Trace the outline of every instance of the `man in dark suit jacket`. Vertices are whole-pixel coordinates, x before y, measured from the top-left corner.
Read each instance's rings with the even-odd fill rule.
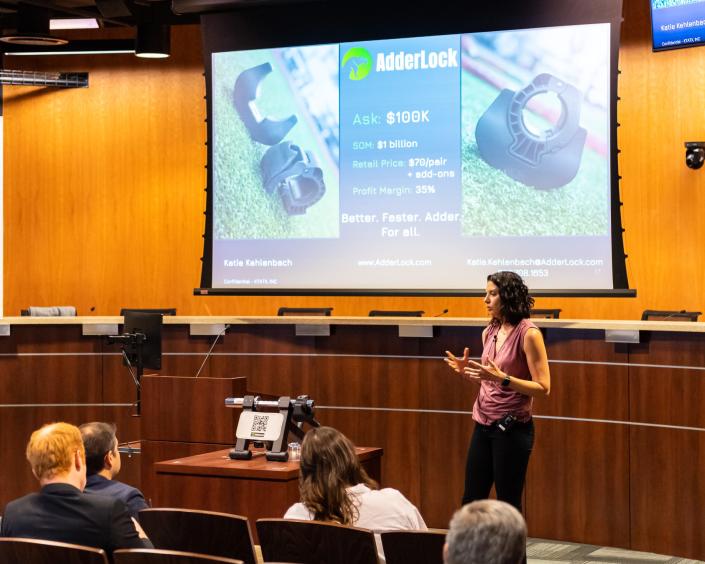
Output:
[[[138,489],[113,479],[121,470],[121,461],[115,425],[101,422],[92,422],[81,425],[80,429],[86,453],[87,481],[84,492],[99,494],[112,497],[122,500],[128,507],[131,517],[138,518],[138,511],[149,507],[143,495]]]
[[[86,480],[85,452],[79,428],[65,423],[54,423],[45,426],[33,433],[27,447],[26,454],[33,473],[41,485],[41,490],[10,502],[6,507],[0,527],[0,536],[42,539],[102,548],[109,554],[117,548],[152,548],[151,544],[131,518],[124,503],[119,499],[82,493]]]

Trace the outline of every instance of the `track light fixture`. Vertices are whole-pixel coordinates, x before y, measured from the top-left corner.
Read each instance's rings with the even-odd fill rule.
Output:
[[[135,42],[135,52],[136,56],[146,58],[165,58],[170,56],[170,28],[169,24],[151,23],[138,24]]]

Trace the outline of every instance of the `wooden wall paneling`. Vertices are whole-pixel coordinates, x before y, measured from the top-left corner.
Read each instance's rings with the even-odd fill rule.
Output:
[[[158,486],[155,476],[154,464],[161,461],[210,452],[223,448],[222,444],[206,443],[193,443],[143,440],[141,444],[141,453],[140,457],[141,469],[142,492],[152,507],[189,507],[180,502],[174,501],[164,496],[167,494],[179,496],[180,491],[170,492]],[[209,488],[204,488],[203,496],[209,495]]]
[[[424,409],[431,409],[449,411],[459,411],[470,412],[476,397],[479,387],[462,379],[462,377],[451,370],[442,359],[446,356],[444,351],[448,350],[457,355],[462,355],[465,347],[469,347],[471,358],[476,360],[481,356],[482,348],[482,343],[481,339],[482,327],[435,327],[435,337],[431,339],[419,339],[419,353],[421,357],[419,369],[421,385],[420,389],[421,405]]]
[[[399,490],[416,505],[420,506],[422,486],[420,479],[420,454],[418,446],[418,439],[420,432],[420,415],[415,411],[384,411],[360,409],[345,410],[341,409],[321,409],[318,413],[319,418],[323,424],[337,428],[352,440],[356,445],[363,446],[380,447],[384,449],[382,460],[382,487],[392,487]]]
[[[536,431],[536,440],[528,470],[526,490],[526,514],[531,536],[554,538],[612,546],[629,547],[629,499],[628,495],[629,439],[627,427],[619,423],[629,421],[629,384],[626,348],[604,341],[604,331],[565,331],[553,330],[546,333],[546,340],[552,380],[550,397],[535,400],[534,406]],[[615,423],[581,422],[573,419],[609,420]],[[550,504],[545,501],[547,494],[552,498]],[[552,417],[568,418],[556,420]]]
[[[99,403],[102,399],[100,372],[100,356],[94,355],[81,356],[77,355],[51,356],[0,357],[0,395],[3,403],[39,404],[46,403]]]
[[[549,361],[555,360],[580,361],[591,363],[608,362],[627,362],[628,348],[622,344],[606,342],[605,337],[605,331],[601,329],[577,329],[547,328],[543,332],[548,354]]]
[[[34,352],[49,353],[64,353],[68,351],[87,353],[100,351],[100,341],[93,336],[82,336],[82,328],[81,324],[71,325],[12,325],[10,336],[0,339],[0,354],[11,353],[30,353]]]
[[[705,300],[705,284],[699,275],[686,293],[670,291],[675,281],[693,280],[693,265],[701,264],[705,238],[705,227],[700,214],[705,204],[705,179],[685,166],[683,141],[695,139],[705,124],[704,116],[690,117],[689,107],[702,106],[704,99],[705,78],[699,74],[692,79],[688,78],[691,69],[701,64],[702,52],[698,49],[680,49],[655,53],[651,52],[649,6],[638,0],[627,0],[624,5],[623,37],[620,52],[620,78],[619,139],[622,152],[620,156],[621,192],[627,249],[632,279],[640,294],[633,305],[642,309],[693,309],[701,311]]]
[[[633,421],[665,425],[675,425],[705,428],[705,415],[698,402],[694,402],[693,398],[705,397],[705,335],[695,334],[654,333],[643,336],[644,342],[631,348],[630,361],[633,365],[630,369],[631,392],[630,397],[630,409]]]
[[[100,378],[101,362],[99,343],[93,338],[81,336],[81,326],[52,327],[46,332],[29,326],[23,327],[12,326],[12,336],[0,339],[0,403],[18,404],[73,403],[99,403],[103,397]]]
[[[447,528],[453,512],[460,507],[464,486],[466,456],[473,425],[471,410],[480,387],[464,380],[450,369],[443,360],[446,349],[461,356],[465,347],[469,347],[471,357],[476,359],[480,357],[482,350],[481,327],[436,327],[434,339],[420,339],[419,347],[422,358],[419,362],[420,384],[420,404],[423,410],[420,416],[421,420],[418,447],[420,454],[420,480],[422,484],[420,509],[428,525],[433,527]]]
[[[702,478],[702,469],[705,465],[705,432],[636,426],[630,428],[632,448],[630,478],[632,549],[655,552],[700,560],[705,559],[705,515],[702,510],[705,503],[705,482]]]
[[[471,358],[479,358],[482,352],[482,332],[486,326],[469,326],[436,326],[434,329],[434,338],[419,339],[419,347],[421,354],[428,356],[434,356],[440,359],[445,357],[445,351],[449,350],[455,354],[462,355],[464,347],[469,347]],[[487,324],[491,321],[488,317]]]
[[[228,477],[173,474],[159,472],[157,494],[161,507],[178,507],[223,512],[248,517],[254,542],[259,543],[255,525],[257,519],[266,518],[281,518],[286,510],[299,499],[298,480],[276,481],[261,481]]]
[[[448,528],[450,519],[454,511],[460,508],[464,487],[466,455],[474,424],[470,413],[463,414],[445,413],[421,413],[420,418],[420,433],[417,447],[420,459],[420,483],[422,484],[419,508],[428,526],[439,528]]]
[[[145,375],[155,374],[174,375],[187,377],[195,376],[210,346],[211,337],[189,336],[189,325],[164,325],[162,329],[162,370],[145,369]],[[106,403],[133,403],[137,400],[135,386],[127,366],[124,365],[119,344],[108,345],[103,339],[102,344],[104,352],[103,361],[103,384]],[[134,417],[135,411],[134,407],[124,407],[112,412],[117,418],[115,422],[119,425],[121,440],[135,441],[142,439],[141,421],[140,417]],[[200,375],[206,378],[209,374],[209,363],[206,363]]]
[[[142,450],[140,457],[142,485],[151,496],[155,496],[155,479],[154,462],[206,452],[233,445],[235,441],[235,431],[239,410],[226,408],[223,401],[227,397],[244,395],[246,387],[246,378],[227,378],[148,376],[143,379]]]
[[[38,483],[32,474],[31,469],[25,457],[26,446],[32,432],[46,423],[63,421],[76,425],[101,418],[102,412],[101,407],[73,405],[72,406],[22,407],[0,407],[0,469],[1,473],[0,486],[0,516],[9,501],[39,489]]]
[[[526,516],[530,536],[534,537],[566,540],[599,545],[630,548],[629,497],[629,428],[624,425],[535,419],[536,441],[529,465],[526,488]]]
[[[631,428],[632,453],[630,473],[630,488],[632,503],[632,546],[641,551],[657,546],[659,552],[700,559],[705,558],[705,544],[702,539],[703,519],[700,509],[705,501],[705,487],[702,482],[700,469],[705,458],[705,417],[696,398],[701,398],[705,393],[705,337],[699,334],[648,333],[642,335],[642,344],[631,346],[630,361],[633,365],[630,370],[630,408],[633,421],[653,425],[691,427],[695,429],[649,427],[637,425]]]
[[[317,381],[318,395],[316,399],[319,404],[330,406],[348,406],[414,409],[419,408],[419,381],[418,338],[399,338],[397,325],[387,326],[336,326],[334,334],[327,338],[318,338],[316,351],[317,356],[311,359],[313,373]]]
[[[419,387],[419,360],[381,357],[318,357],[312,360],[312,370],[316,375],[318,392],[314,398],[319,405],[336,407],[385,408],[416,409],[420,408]]]
[[[102,419],[103,414],[102,362],[100,354],[100,341],[93,337],[82,337],[80,325],[61,326],[13,326],[9,337],[0,338],[0,421],[0,466],[2,473],[0,484],[0,507],[10,500],[37,489],[37,482],[32,476],[25,458],[25,448],[31,433],[47,422],[64,421],[78,425],[89,420]]]
[[[224,353],[243,353],[236,356],[216,357],[211,360],[214,372],[248,377],[248,392],[275,396],[290,395],[295,396],[302,393],[310,393],[315,400],[313,393],[305,390],[311,390],[310,356],[315,350],[316,342],[314,337],[296,337],[294,325],[266,325],[262,326],[232,326],[226,335]]]
[[[418,338],[399,337],[399,328],[397,324],[383,325],[335,325],[334,320],[331,329],[331,335],[327,337],[318,337],[316,343],[316,352],[322,354],[376,356],[382,355],[399,356],[412,356],[418,354],[419,344]]]
[[[7,311],[18,314],[21,306],[75,304],[80,313],[117,314],[121,306],[141,307],[174,306],[183,311],[199,278],[205,196],[205,88],[202,70],[200,31],[197,26],[174,26],[174,57],[162,63],[142,60],[130,55],[33,58],[29,61],[14,61],[13,67],[37,70],[89,71],[90,88],[69,90],[17,88],[5,91],[6,127],[6,256],[9,266],[6,270]],[[47,284],[46,272],[51,272],[51,284]]]
[[[604,331],[563,331],[553,330],[548,332],[546,340],[551,376],[551,394],[547,397],[534,399],[534,410],[536,415],[625,421],[629,419],[628,357],[627,350],[621,345],[604,342]]]
[[[123,366],[121,357],[116,355],[103,356],[103,368],[101,377],[103,390],[103,401],[108,404],[120,404],[111,407],[107,405],[104,409],[105,414],[104,420],[115,423],[118,428],[118,436],[121,441],[137,441],[141,439],[141,418],[136,416],[136,387],[127,367]]]
[[[207,353],[213,342],[214,336],[190,336],[190,325],[163,325],[162,330],[162,367],[160,371],[150,370],[145,370],[145,374],[154,373],[162,375],[191,377],[195,376],[204,360]],[[209,376],[210,363],[206,362],[199,376]]]
[[[143,379],[142,439],[150,441],[165,441],[220,444],[234,444],[235,429],[240,410],[226,407],[224,401],[226,397],[242,396],[246,388],[246,378],[227,378],[148,376]]]
[[[278,306],[333,306],[335,315],[366,315],[370,309],[425,309],[430,316],[448,307],[454,316],[484,315],[484,306],[479,298],[359,297],[302,296],[262,297],[193,297],[191,289],[199,284],[202,245],[206,150],[205,106],[200,29],[196,26],[175,26],[172,58],[150,63],[129,55],[13,58],[13,67],[36,70],[89,71],[90,88],[63,91],[15,87],[4,90],[5,158],[5,311],[12,314],[29,305],[75,304],[81,313],[116,314],[121,306],[176,306],[180,314],[273,314]],[[560,307],[564,318],[637,319],[642,309],[701,309],[705,303],[705,280],[691,275],[692,264],[699,264],[705,239],[705,224],[698,213],[705,205],[705,176],[685,167],[683,141],[697,139],[704,125],[702,116],[693,117],[692,108],[702,107],[705,100],[705,77],[691,71],[700,64],[700,49],[681,49],[653,54],[650,47],[649,6],[641,0],[625,0],[620,66],[618,113],[622,210],[630,285],[638,290],[637,298],[539,298],[536,307]],[[673,280],[690,280],[688,294],[669,291]],[[46,272],[51,272],[52,284],[46,284]]]

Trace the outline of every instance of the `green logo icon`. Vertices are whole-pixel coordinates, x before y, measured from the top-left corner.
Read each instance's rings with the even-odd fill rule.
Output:
[[[366,49],[361,47],[352,47],[345,54],[342,61],[342,67],[345,67],[349,62],[351,66],[349,74],[349,78],[356,81],[364,79],[369,73],[372,67],[372,57]]]

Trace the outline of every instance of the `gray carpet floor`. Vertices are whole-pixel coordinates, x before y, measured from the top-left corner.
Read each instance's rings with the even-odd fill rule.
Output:
[[[609,564],[704,564],[702,560],[695,560],[643,552],[639,552],[622,549],[579,544],[557,541],[532,538],[527,541],[527,554],[528,564],[554,564],[558,563]]]

